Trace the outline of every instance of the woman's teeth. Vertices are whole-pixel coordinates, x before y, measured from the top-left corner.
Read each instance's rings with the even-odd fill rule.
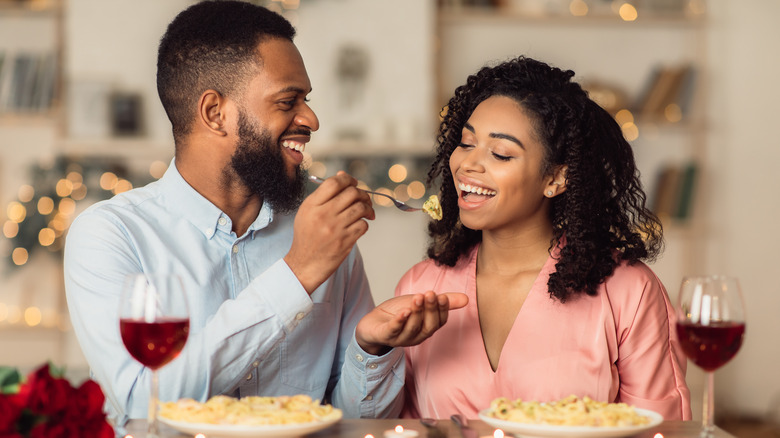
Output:
[[[303,152],[305,148],[305,144],[288,140],[286,140],[282,142],[282,146],[299,152]]]
[[[459,183],[459,187],[462,192],[470,193],[474,193],[479,195],[492,196],[496,195],[497,192],[493,190],[487,189],[481,187],[473,186],[467,184]]]

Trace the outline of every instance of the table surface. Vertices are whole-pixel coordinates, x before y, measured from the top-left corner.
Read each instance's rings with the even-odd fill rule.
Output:
[[[305,436],[309,438],[363,438],[370,434],[376,438],[384,438],[384,432],[393,429],[399,425],[419,432],[419,438],[461,438],[460,432],[450,420],[439,420],[437,427],[441,433],[426,428],[418,420],[398,419],[344,419],[332,426]],[[645,432],[634,435],[631,438],[655,438],[657,433],[662,434],[663,438],[697,438],[700,430],[700,422],[688,421],[665,421],[660,425]],[[133,420],[128,423],[126,432],[134,438],[146,438],[146,420]],[[492,437],[494,429],[480,420],[469,421],[469,426],[477,431],[479,437]],[[163,437],[176,438],[192,437],[192,435],[180,433],[164,425],[160,425],[160,431]],[[734,436],[716,427],[715,438],[735,438]],[[209,435],[205,438],[214,438]]]

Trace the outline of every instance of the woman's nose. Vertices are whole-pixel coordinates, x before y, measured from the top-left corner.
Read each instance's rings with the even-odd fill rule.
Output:
[[[461,163],[461,167],[467,170],[482,170],[483,168],[484,152],[479,148],[475,147],[468,151]]]

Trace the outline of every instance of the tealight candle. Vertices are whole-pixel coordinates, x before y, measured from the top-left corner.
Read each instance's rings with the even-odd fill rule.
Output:
[[[383,435],[387,438],[409,438],[418,437],[419,433],[418,431],[411,429],[404,429],[401,425],[397,425],[394,430],[386,430]]]
[[[479,438],[504,438],[505,436],[504,432],[500,429],[496,429],[493,434],[494,435],[488,436],[483,436]]]

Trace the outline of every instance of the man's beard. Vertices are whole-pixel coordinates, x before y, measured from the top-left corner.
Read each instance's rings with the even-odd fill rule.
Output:
[[[284,213],[296,210],[300,205],[304,196],[305,180],[305,174],[301,168],[297,166],[294,177],[288,176],[286,164],[282,155],[281,146],[273,141],[268,131],[254,128],[242,108],[239,112],[238,129],[239,139],[234,153],[231,158],[231,167],[250,191],[259,196],[272,207],[275,212]]]

